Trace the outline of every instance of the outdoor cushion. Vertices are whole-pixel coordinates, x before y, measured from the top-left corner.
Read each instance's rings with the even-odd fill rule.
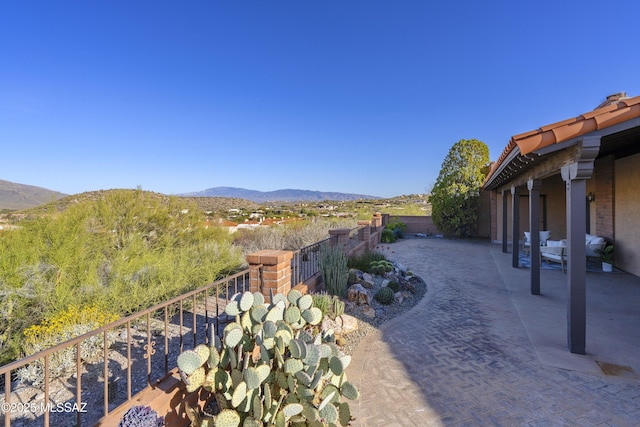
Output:
[[[541,245],[545,245],[551,234],[551,231],[540,231],[539,234],[539,238]],[[531,240],[530,235],[531,233],[527,231],[524,232],[525,238],[525,243],[524,241],[525,246],[530,246],[530,242]]]
[[[566,247],[566,241],[562,240],[557,241],[551,240],[547,240],[547,242],[546,246],[551,247]]]

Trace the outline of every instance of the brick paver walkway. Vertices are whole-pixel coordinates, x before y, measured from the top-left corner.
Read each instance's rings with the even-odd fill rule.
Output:
[[[351,403],[355,426],[640,426],[640,380],[636,377],[609,377],[565,370],[544,365],[539,362],[492,257],[490,244],[432,239],[406,239],[384,248],[387,257],[399,261],[427,282],[427,296],[409,312],[383,325],[379,331],[366,337],[360,344],[347,371],[350,380],[361,389],[361,401]]]

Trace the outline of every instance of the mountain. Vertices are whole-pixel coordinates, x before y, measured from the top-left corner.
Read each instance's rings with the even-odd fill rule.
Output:
[[[277,201],[285,201],[289,202],[296,201],[316,201],[331,200],[336,201],[366,199],[375,199],[380,198],[375,196],[357,194],[334,192],[326,192],[295,189],[284,189],[265,192],[241,188],[229,187],[214,187],[202,191],[182,194],[179,196],[198,197],[224,197],[239,198],[249,200],[258,203]]]
[[[9,181],[0,180],[0,210],[18,210],[25,209],[41,205],[66,196],[65,194],[40,187],[14,183]]]

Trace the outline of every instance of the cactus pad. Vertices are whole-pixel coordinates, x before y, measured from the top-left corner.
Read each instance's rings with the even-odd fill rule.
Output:
[[[187,350],[180,354],[177,359],[177,364],[180,369],[188,376],[198,368],[203,365],[204,361],[196,351],[191,350]]]
[[[313,298],[311,295],[307,294],[298,299],[297,304],[300,309],[301,310],[305,310],[311,308],[313,304]]]
[[[285,310],[284,315],[284,319],[286,323],[293,324],[299,322],[301,315],[300,309],[297,306],[291,305]]]
[[[339,376],[344,372],[344,369],[342,361],[338,357],[334,356],[329,359],[329,367],[334,375]]]
[[[307,309],[302,312],[302,316],[306,322],[310,324],[315,326],[315,325],[319,324],[322,319],[322,312],[319,308],[315,307],[311,307],[310,309]]]
[[[225,409],[218,414],[215,418],[215,427],[239,427],[241,420],[240,416],[236,410],[230,409]]]
[[[286,405],[285,405],[283,409],[286,418],[290,418],[301,413],[303,411],[303,407],[301,404],[297,403],[290,403]]]
[[[240,382],[234,389],[231,402],[233,407],[236,408],[246,399],[247,395],[247,387],[245,382]]]
[[[188,383],[186,387],[187,392],[191,393],[201,387],[204,382],[206,377],[206,373],[205,368],[201,366],[191,373],[188,377]]]
[[[301,292],[295,289],[291,289],[293,290],[290,290],[287,296],[287,299],[291,305],[297,305],[298,300],[302,297],[302,296]]]
[[[284,369],[287,374],[295,374],[303,369],[303,364],[299,359],[291,358],[290,358],[285,361],[284,365]]]
[[[349,405],[345,402],[343,402],[338,405],[339,420],[340,424],[344,427],[348,426],[351,420],[351,414]]]
[[[247,389],[251,390],[252,389],[256,389],[261,384],[260,375],[255,367],[249,367],[244,370],[243,375],[244,380],[247,386]]]
[[[338,412],[336,408],[337,407],[332,404],[327,404],[329,405],[326,405],[319,411],[322,418],[327,422],[331,424],[335,424],[335,423],[338,419]]]
[[[238,315],[240,312],[239,305],[238,301],[232,300],[230,301],[229,301],[225,308],[225,313],[230,316],[234,317]]]
[[[251,310],[251,317],[254,322],[260,323],[264,322],[268,312],[267,308],[263,305],[258,305],[260,306],[253,307]]]
[[[249,310],[253,305],[254,301],[254,297],[252,293],[250,292],[247,292],[243,293],[239,302],[239,307],[241,311],[245,312]]]
[[[350,400],[355,400],[359,399],[360,395],[358,390],[354,385],[347,381],[342,386],[340,390],[342,395],[346,398]]]
[[[241,329],[232,329],[230,330],[225,332],[224,341],[226,346],[230,347],[234,347],[239,344],[243,337],[243,333]]]

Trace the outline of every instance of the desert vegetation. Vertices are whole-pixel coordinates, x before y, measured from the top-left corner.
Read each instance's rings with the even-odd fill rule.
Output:
[[[71,307],[76,310],[95,305],[114,315],[126,315],[203,285],[238,270],[244,262],[241,249],[232,244],[229,234],[217,228],[196,227],[202,220],[202,213],[196,206],[176,198],[162,197],[139,190],[114,190],[103,192],[92,199],[71,204],[63,211],[53,209],[21,221],[18,229],[0,234],[0,317],[0,364],[7,363],[25,353],[24,343],[28,341],[32,348],[39,348],[33,335],[25,342],[24,330],[34,325],[50,323]]]

